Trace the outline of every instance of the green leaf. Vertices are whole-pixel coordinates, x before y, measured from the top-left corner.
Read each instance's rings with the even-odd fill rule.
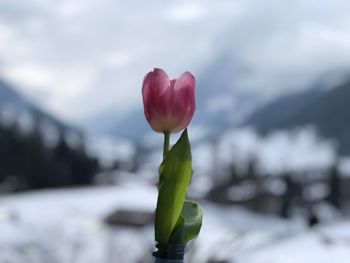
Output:
[[[198,236],[202,225],[202,221],[203,215],[202,208],[196,203],[192,201],[185,201],[181,214],[181,215],[184,219],[184,235],[185,243],[186,243],[195,238]]]
[[[184,203],[186,192],[192,173],[192,162],[190,144],[188,138],[187,128],[185,129],[180,138],[167,154],[161,165],[159,170],[160,174],[159,189],[156,212],[155,225],[155,238],[157,242],[164,244],[168,243],[170,237],[177,223]]]
[[[186,245],[190,241],[198,236],[202,225],[202,216],[203,218],[202,208],[196,203],[192,201],[185,201],[182,209],[181,214],[175,227],[171,237],[169,243],[174,244],[182,244]]]
[[[172,233],[169,241],[167,242],[170,244],[177,244],[175,245],[181,244],[185,244],[185,233],[184,228],[185,224],[185,220],[181,214],[178,219],[177,223]]]

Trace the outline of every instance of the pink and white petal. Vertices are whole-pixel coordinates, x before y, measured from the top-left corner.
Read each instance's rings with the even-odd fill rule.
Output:
[[[173,101],[174,105],[174,110],[177,110],[187,108],[187,107],[190,103],[191,105],[195,103],[195,80],[194,76],[190,73],[186,72],[181,75],[179,79],[177,79],[174,85],[174,90],[175,92]]]
[[[175,91],[186,87],[194,90],[195,88],[195,78],[190,72],[186,71],[176,80],[174,87]]]
[[[146,119],[149,120],[150,116],[150,110],[149,110],[151,99],[152,101],[152,86],[153,80],[152,73],[154,72],[149,72],[144,78],[142,86],[142,95],[144,107],[144,111]]]
[[[157,68],[155,68],[152,73],[153,80],[152,83],[152,89],[154,93],[152,94],[156,97],[160,96],[164,92],[165,92],[170,85],[170,80],[167,74],[164,70]]]
[[[188,72],[184,72],[176,82],[174,87],[175,91],[174,100],[174,105],[175,109],[182,111],[186,111],[189,107],[193,108],[193,112],[195,108],[195,80],[194,76],[190,73]]]
[[[155,68],[154,70],[148,73],[145,77],[143,82],[142,91],[144,106],[144,110],[146,119],[150,122],[154,117],[154,113],[164,112],[166,109],[164,99],[166,99],[161,97],[163,96],[168,97],[167,92],[168,88],[170,85],[170,80],[168,76],[165,71],[161,69]]]

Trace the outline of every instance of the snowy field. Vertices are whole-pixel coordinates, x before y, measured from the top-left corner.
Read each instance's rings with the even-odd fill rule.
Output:
[[[103,218],[115,210],[125,208],[144,211],[153,211],[156,199],[156,189],[148,185],[135,182],[118,186],[58,190],[31,192],[0,197],[0,263],[105,263],[118,262],[143,263],[152,262],[150,255],[153,245],[153,229],[151,225],[142,228],[122,227],[112,227],[103,223]],[[251,263],[298,263],[349,262],[350,254],[350,222],[340,222],[334,225],[322,226],[313,230],[306,230],[301,220],[287,221],[268,216],[261,216],[237,207],[223,207],[202,201],[204,209],[204,223],[200,238],[191,245],[187,258],[187,263],[218,262]]]

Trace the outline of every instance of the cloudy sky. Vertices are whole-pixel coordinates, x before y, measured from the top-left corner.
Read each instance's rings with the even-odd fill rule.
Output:
[[[218,56],[226,54],[251,68],[251,74],[235,84],[242,88],[264,87],[268,93],[283,88],[303,87],[307,83],[316,79],[326,72],[350,67],[350,0],[297,0],[293,1],[273,0],[240,0],[148,1],[84,0],[1,0],[0,5],[0,69],[1,77],[6,79],[42,106],[62,118],[70,121],[83,120],[102,112],[124,112],[141,104],[140,87],[144,75],[154,67],[163,67],[174,77],[188,69],[198,76]]]

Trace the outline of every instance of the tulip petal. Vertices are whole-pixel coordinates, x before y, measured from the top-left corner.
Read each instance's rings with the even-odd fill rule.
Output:
[[[168,131],[173,132],[177,132],[184,129],[190,122],[194,113],[195,107],[195,96],[194,92],[195,86],[195,79],[191,73],[187,72],[183,73],[177,80],[170,80],[167,74],[161,69],[156,68],[147,74],[144,79],[142,89],[145,116],[151,127],[158,132]]]
[[[195,79],[193,75],[189,72],[184,72],[176,81],[174,87],[176,91],[179,89],[187,87],[191,87],[189,88],[193,89],[195,88]]]
[[[147,120],[150,124],[153,129],[159,132],[163,131],[161,117],[163,115],[167,112],[167,106],[169,98],[170,98],[168,89],[170,85],[170,80],[167,74],[161,69],[155,68],[154,70],[148,73],[145,77],[143,82],[142,91],[144,106],[144,110],[145,116]]]
[[[150,117],[151,118],[149,110],[150,103],[152,99],[152,73],[154,72],[149,72],[144,78],[142,88],[142,94],[144,106],[144,111],[146,119],[149,121]]]
[[[179,131],[187,127],[193,116],[195,109],[195,79],[191,73],[185,72],[177,79],[174,86],[175,94],[173,99],[173,103],[172,107],[174,116],[178,116],[177,123],[178,124],[174,129],[175,132]]]

